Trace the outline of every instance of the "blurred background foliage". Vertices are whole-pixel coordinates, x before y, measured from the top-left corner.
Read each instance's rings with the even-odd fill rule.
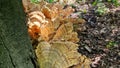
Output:
[[[91,3],[94,8],[94,6],[98,8],[95,11],[98,15],[103,15],[109,12],[109,8],[107,8],[108,6],[105,5],[107,3],[110,4],[116,7],[120,6],[120,1],[119,0],[76,0],[77,3]],[[36,4],[42,1],[45,1],[49,3],[54,3],[54,2],[57,2],[58,0],[30,0],[31,1],[31,3],[34,3]],[[61,0],[63,3],[65,0]],[[86,12],[86,10],[83,9],[84,12]],[[67,0],[66,0],[67,1]]]
[[[102,3],[107,2],[114,4],[115,6],[119,6],[120,4],[118,0],[92,0],[94,1],[91,0],[91,1],[94,6],[98,4],[98,3]],[[38,3],[42,1],[42,0],[29,0],[33,3]],[[57,1],[59,0],[43,0],[49,2],[50,3],[52,3]],[[75,0],[81,2],[86,2],[90,0],[88,0]],[[63,0],[63,1],[64,1],[65,0]]]

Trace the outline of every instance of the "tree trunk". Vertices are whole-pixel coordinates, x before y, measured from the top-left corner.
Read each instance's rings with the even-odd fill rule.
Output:
[[[25,14],[23,10],[22,3],[22,1],[20,0],[0,0],[0,68],[36,68],[36,63],[34,51],[33,52],[32,46],[30,40],[29,36],[28,38],[27,28],[25,22]]]

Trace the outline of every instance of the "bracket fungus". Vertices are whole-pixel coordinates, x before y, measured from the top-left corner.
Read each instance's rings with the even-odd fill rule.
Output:
[[[73,68],[90,68],[90,59],[89,59],[83,55],[81,55],[81,54],[77,52],[77,47],[78,45],[72,42],[67,41],[67,42],[56,41],[51,43],[47,42],[43,41],[45,42],[40,42],[38,45],[36,50],[35,51],[38,58],[38,62],[40,63],[40,67],[43,68],[70,68],[68,67],[73,66]]]
[[[74,11],[69,5],[68,7],[64,9],[62,5],[58,3],[49,4],[49,3],[44,2],[36,5],[29,2],[31,1],[27,0],[23,0],[23,5],[28,16],[28,21],[27,23],[28,27],[28,31],[32,40],[36,39],[38,41],[38,45],[36,47],[35,51],[40,68],[70,68],[72,65],[72,68],[90,68],[90,59],[83,55],[77,52],[78,46],[77,42],[79,42],[79,37],[78,39],[77,35],[78,37],[77,32],[74,31],[73,25],[76,24],[81,24],[85,22],[85,20],[83,19],[75,19],[69,18],[69,15]],[[79,23],[76,23],[77,22]]]

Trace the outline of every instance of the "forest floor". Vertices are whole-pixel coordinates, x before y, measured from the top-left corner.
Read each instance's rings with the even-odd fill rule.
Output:
[[[90,6],[92,5],[88,3],[83,4],[75,3],[73,6],[74,10],[75,8],[75,13],[72,14],[71,17],[75,18],[79,17],[85,19],[86,21],[86,22],[83,26],[82,24],[83,30],[81,31],[80,32],[78,27],[78,32],[77,30],[80,40],[78,44],[80,45],[78,51],[79,52],[83,54],[84,55],[85,55],[91,59],[92,61],[91,67],[96,68],[120,68],[120,9],[119,9],[120,7],[116,7],[110,4],[105,4],[105,6],[110,6],[106,8],[109,8],[109,12],[103,11],[105,12],[106,12],[106,13],[99,15],[100,14],[96,13],[96,9],[99,7],[95,6]],[[81,26],[80,27],[81,29]]]

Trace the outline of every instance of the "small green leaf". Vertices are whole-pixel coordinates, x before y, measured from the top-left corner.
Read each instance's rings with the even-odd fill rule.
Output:
[[[117,43],[113,41],[109,41],[107,45],[105,46],[108,48],[114,47]]]
[[[37,3],[41,2],[41,0],[30,0],[31,3]]]
[[[92,3],[93,6],[97,5],[98,1],[96,0]]]
[[[52,3],[56,1],[54,0],[44,0],[47,1],[48,3]]]
[[[109,2],[111,2],[111,0],[106,0]]]
[[[55,0],[49,0],[49,3],[51,3]]]

